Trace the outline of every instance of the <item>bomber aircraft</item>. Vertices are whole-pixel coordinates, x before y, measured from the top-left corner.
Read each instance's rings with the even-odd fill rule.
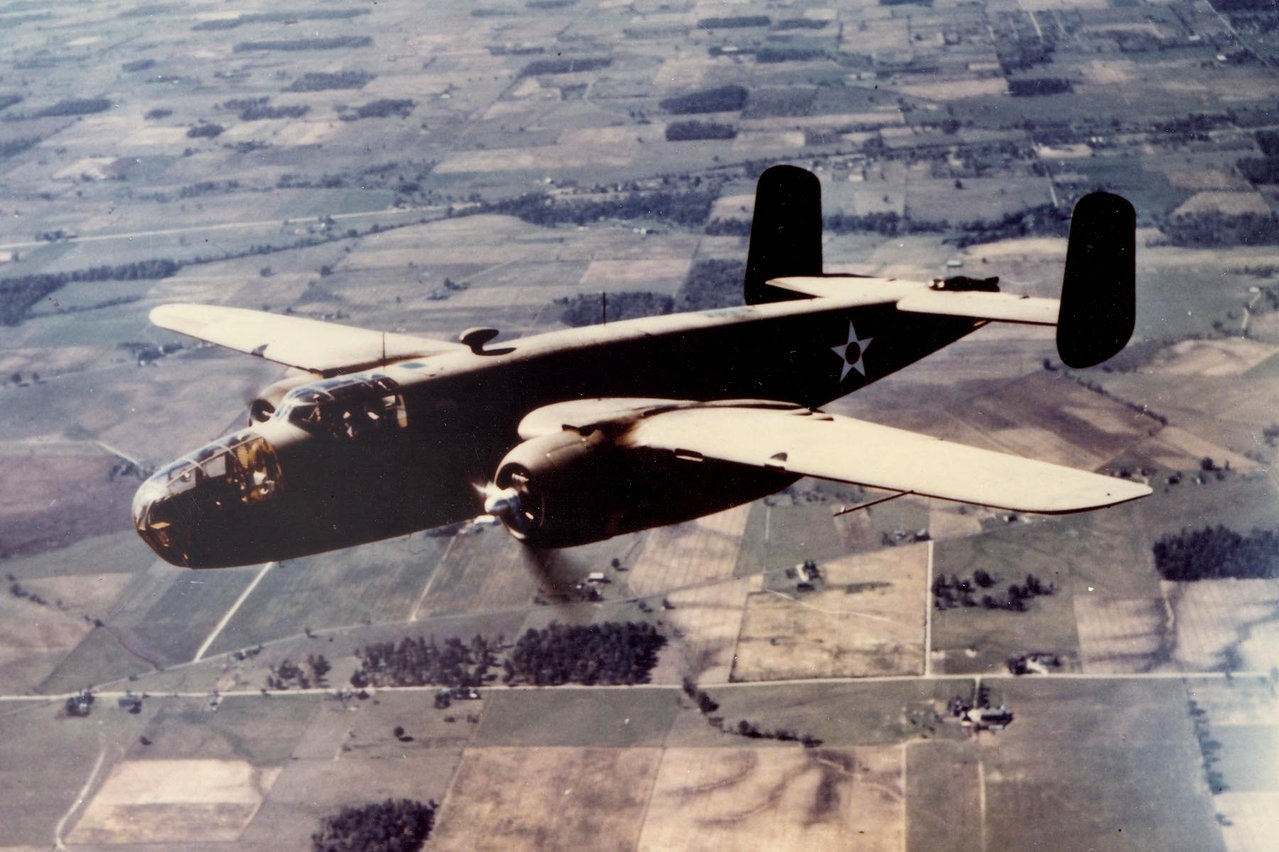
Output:
[[[139,488],[132,507],[136,530],[157,554],[174,565],[213,568],[288,559],[442,526],[488,513],[530,548],[562,548],[691,519],[761,498],[807,476],[1015,511],[1067,513],[1114,505],[1151,493],[1143,484],[964,445],[821,411],[820,406],[889,375],[994,321],[1056,326],[1058,354],[1072,368],[1097,365],[1125,347],[1135,321],[1135,212],[1126,200],[1108,193],[1087,194],[1073,209],[1060,301],[998,292],[998,279],[948,278],[925,282],[823,273],[820,181],[811,172],[792,166],[774,166],[759,177],[741,307],[620,321],[496,342],[498,330],[472,327],[455,342],[348,327],[309,319],[219,306],[169,303],[150,312],[155,325],[302,370],[265,388],[251,405],[248,425],[161,468]]]

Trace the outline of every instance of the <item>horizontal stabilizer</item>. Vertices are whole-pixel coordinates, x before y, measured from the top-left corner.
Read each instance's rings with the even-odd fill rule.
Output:
[[[620,443],[627,446],[669,450],[685,458],[705,458],[1002,509],[1042,513],[1069,513],[1112,505],[1147,496],[1152,490],[1143,484],[989,450],[958,444],[924,435],[849,418],[801,409],[693,405],[652,414],[637,421]]]
[[[152,309],[150,321],[160,327],[285,365],[325,375],[334,375],[366,369],[388,362],[452,351],[468,351],[464,345],[399,334],[387,333],[304,318],[237,308],[194,304],[168,304]]]
[[[897,309],[905,312],[965,317],[1008,322],[1047,325],[1056,325],[1060,302],[1055,299],[1028,297],[1009,293],[948,291],[930,289],[905,297],[897,302]]]

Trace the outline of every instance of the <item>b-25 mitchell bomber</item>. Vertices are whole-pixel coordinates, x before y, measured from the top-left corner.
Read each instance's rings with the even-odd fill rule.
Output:
[[[162,468],[141,486],[132,505],[136,530],[156,553],[174,565],[213,568],[278,560],[346,547],[492,514],[518,539],[534,548],[568,547],[691,519],[767,496],[806,476],[1016,511],[1062,514],[1122,503],[1151,493],[1143,484],[963,445],[821,411],[820,406],[877,381],[994,321],[1056,326],[1058,354],[1069,367],[1092,367],[1123,349],[1135,322],[1135,212],[1125,199],[1102,192],[1083,197],[1073,211],[1060,301],[998,292],[997,280],[956,277],[928,282],[822,273],[820,182],[805,169],[777,165],[759,178],[741,307],[614,322],[495,343],[496,329],[469,329],[454,343],[228,307],[171,303],[150,312],[153,324],[305,371],[268,386],[251,405],[249,425]]]

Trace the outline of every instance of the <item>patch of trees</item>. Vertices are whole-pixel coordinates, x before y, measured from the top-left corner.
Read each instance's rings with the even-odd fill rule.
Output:
[[[1254,184],[1270,184],[1279,183],[1279,156],[1268,155],[1262,158],[1244,158],[1237,161],[1237,166],[1241,174],[1250,182]]]
[[[0,141],[0,159],[12,157],[36,145],[41,141],[39,137],[25,137]]]
[[[1255,133],[1255,140],[1260,150],[1268,157],[1279,157],[1279,131],[1269,130],[1260,130]]]
[[[1253,529],[1249,535],[1244,535],[1220,525],[1199,530],[1184,528],[1179,532],[1162,536],[1152,547],[1156,569],[1166,581],[1191,581],[1232,578],[1267,579],[1279,576],[1279,536],[1272,530]]]
[[[184,199],[198,197],[218,192],[227,193],[238,189],[240,185],[238,180],[232,179],[223,181],[201,181],[194,184],[181,187],[178,191],[178,197]]]
[[[72,282],[114,280],[152,280],[170,277],[180,269],[181,263],[168,259],[154,259],[113,266],[101,266],[65,272],[47,273],[36,273],[0,279],[0,323],[14,327],[24,319],[32,306],[55,291]]]
[[[235,99],[229,100],[220,105],[224,109],[238,112],[239,118],[243,121],[251,121],[267,119],[298,118],[310,112],[310,106],[301,104],[281,106],[271,106],[268,97],[264,97]]]
[[[321,37],[290,40],[269,40],[237,43],[233,48],[235,53],[265,51],[291,51],[353,49],[371,46],[374,40],[369,36],[337,36],[335,37]]]
[[[984,220],[968,223],[962,226],[964,233],[953,241],[960,247],[1030,236],[1067,236],[1070,219],[1053,204],[1043,204],[1026,210],[1007,214],[996,220]]]
[[[927,6],[932,7],[932,0],[879,0],[880,5],[885,6],[894,6],[912,4]]]
[[[824,28],[828,25],[829,21],[804,18],[793,18],[779,21],[774,27],[775,30],[780,31],[803,29],[810,29],[815,30]]]
[[[645,622],[607,622],[593,625],[564,625],[553,623],[543,630],[529,629],[517,642],[503,663],[505,683],[550,686],[574,683],[589,685],[630,685],[647,683],[660,651],[667,641],[652,624]]]
[[[592,71],[608,67],[613,62],[611,57],[556,57],[536,60],[528,64],[520,73],[520,77],[561,74]]]
[[[70,98],[62,100],[33,114],[33,118],[75,116],[99,113],[111,109],[111,101],[106,98]]]
[[[658,192],[634,192],[618,197],[559,201],[543,193],[530,193],[515,198],[482,203],[476,212],[512,215],[530,223],[545,226],[570,223],[580,225],[605,219],[631,220],[644,218],[668,220],[680,225],[691,226],[703,224],[708,217],[715,197],[711,192]]]
[[[1160,224],[1160,229],[1172,245],[1194,247],[1220,247],[1250,245],[1270,245],[1279,244],[1279,217],[1274,214],[1245,213],[1236,215],[1213,211],[1207,211],[1200,213],[1183,215],[1171,218]]]
[[[341,121],[352,121],[369,118],[384,118],[396,116],[400,118],[407,118],[412,112],[416,105],[412,99],[379,99],[363,105],[353,110],[346,108],[339,108]]]
[[[744,118],[799,117],[808,116],[811,112],[819,89],[808,86],[794,86],[786,88],[755,90],[751,95],[749,104],[742,113]]]
[[[743,219],[723,219],[717,218],[706,224],[705,233],[711,236],[749,236],[751,228],[751,221]]]
[[[540,10],[565,8],[574,4],[577,0],[527,0],[526,7],[532,9],[542,9]]]
[[[740,306],[743,302],[745,263],[739,260],[703,259],[694,263],[676,297],[676,309],[681,312],[709,310]]]
[[[195,31],[226,30],[233,29],[245,24],[307,20],[332,20],[349,19],[371,13],[368,9],[349,9],[321,9],[243,14],[233,18],[215,19],[199,22],[191,28]]]
[[[428,804],[408,799],[393,800],[389,798],[383,802],[359,806],[344,806],[338,814],[323,818],[319,831],[312,835],[313,852],[419,852],[434,827],[436,804],[433,800]]]
[[[789,45],[771,45],[762,47],[755,51],[756,61],[760,63],[778,63],[788,61],[805,61],[824,57],[826,53],[823,49],[809,46]]]
[[[1024,584],[1011,583],[1003,596],[995,588],[998,581],[983,569],[977,569],[972,577],[947,576],[941,572],[934,578],[932,590],[935,608],[941,610],[957,607],[993,609],[1000,609],[1017,612],[1025,611],[1029,602],[1036,597],[1055,594],[1055,585],[1045,584],[1034,574],[1027,574]]]
[[[1070,80],[1065,78],[1045,77],[1047,78],[1021,79],[1008,80],[1009,93],[1014,96],[1044,96],[1072,92],[1072,86]]]
[[[144,58],[123,63],[122,70],[127,73],[134,73],[146,70],[156,66],[156,61],[152,58]]]
[[[326,686],[325,677],[332,667],[323,654],[308,654],[305,660],[299,665],[286,658],[277,666],[270,667],[267,682],[268,689],[284,690],[294,685],[301,689]]]
[[[873,232],[888,236],[910,233],[935,233],[944,231],[946,226],[944,222],[932,222],[918,221],[901,216],[894,211],[868,213],[864,217],[839,213],[824,218],[824,229],[836,233],[850,233]]]
[[[158,344],[134,341],[128,341],[117,344],[119,348],[127,350],[139,365],[145,365],[157,360],[169,354],[182,350],[184,346],[180,343],[172,343]]]
[[[3,110],[18,103],[22,102],[23,98],[21,95],[8,93],[4,94],[0,94],[0,110]]]
[[[668,123],[665,132],[666,141],[713,140],[727,140],[736,138],[737,130],[733,125],[713,122],[689,121]]]
[[[404,638],[398,645],[390,641],[370,644],[355,652],[362,664],[349,681],[354,688],[390,686],[419,686],[434,685],[455,688],[472,688],[481,686],[495,679],[489,670],[497,665],[496,650],[501,643],[501,636],[495,643],[478,634],[468,644],[455,637],[448,638],[441,647],[433,638]]]
[[[333,90],[361,89],[375,78],[375,74],[360,70],[350,70],[333,73],[321,72],[306,72],[292,82],[284,91],[290,92],[313,92]]]
[[[224,132],[225,128],[220,124],[208,122],[202,122],[188,129],[186,135],[190,138],[215,138]]]
[[[674,299],[670,296],[649,291],[624,291],[615,293],[608,293],[604,304],[598,294],[580,294],[570,299],[561,300],[565,307],[560,318],[561,322],[571,327],[581,327],[600,323],[605,311],[608,322],[669,314],[674,310]]]
[[[144,116],[145,119],[150,120],[158,120],[172,115],[173,110],[166,108],[157,108],[148,111]]]
[[[703,90],[664,99],[658,104],[662,109],[674,114],[693,114],[736,111],[744,107],[750,94],[745,87],[738,85],[727,85],[720,87]]]
[[[713,17],[698,20],[696,27],[700,29],[718,29],[764,27],[770,26],[772,19],[768,16],[759,15],[755,16]]]

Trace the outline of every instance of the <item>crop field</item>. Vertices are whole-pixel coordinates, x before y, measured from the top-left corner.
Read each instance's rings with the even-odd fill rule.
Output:
[[[436,850],[539,850],[566,846],[607,850],[633,849],[641,827],[645,805],[662,752],[652,748],[609,749],[599,748],[475,748],[467,751],[450,787],[444,814],[430,842]]]
[[[924,666],[924,626],[919,602],[927,593],[928,544],[900,547],[823,563],[821,589],[814,592],[776,591],[768,589],[751,594],[746,601],[731,677],[735,681],[922,674]]]
[[[745,850],[800,848],[820,850],[846,849],[852,837],[858,848],[885,852],[901,849],[905,806],[900,749],[889,747],[872,747],[852,750],[740,749],[667,749],[663,753],[638,845],[638,850],[698,850],[730,848]]]

